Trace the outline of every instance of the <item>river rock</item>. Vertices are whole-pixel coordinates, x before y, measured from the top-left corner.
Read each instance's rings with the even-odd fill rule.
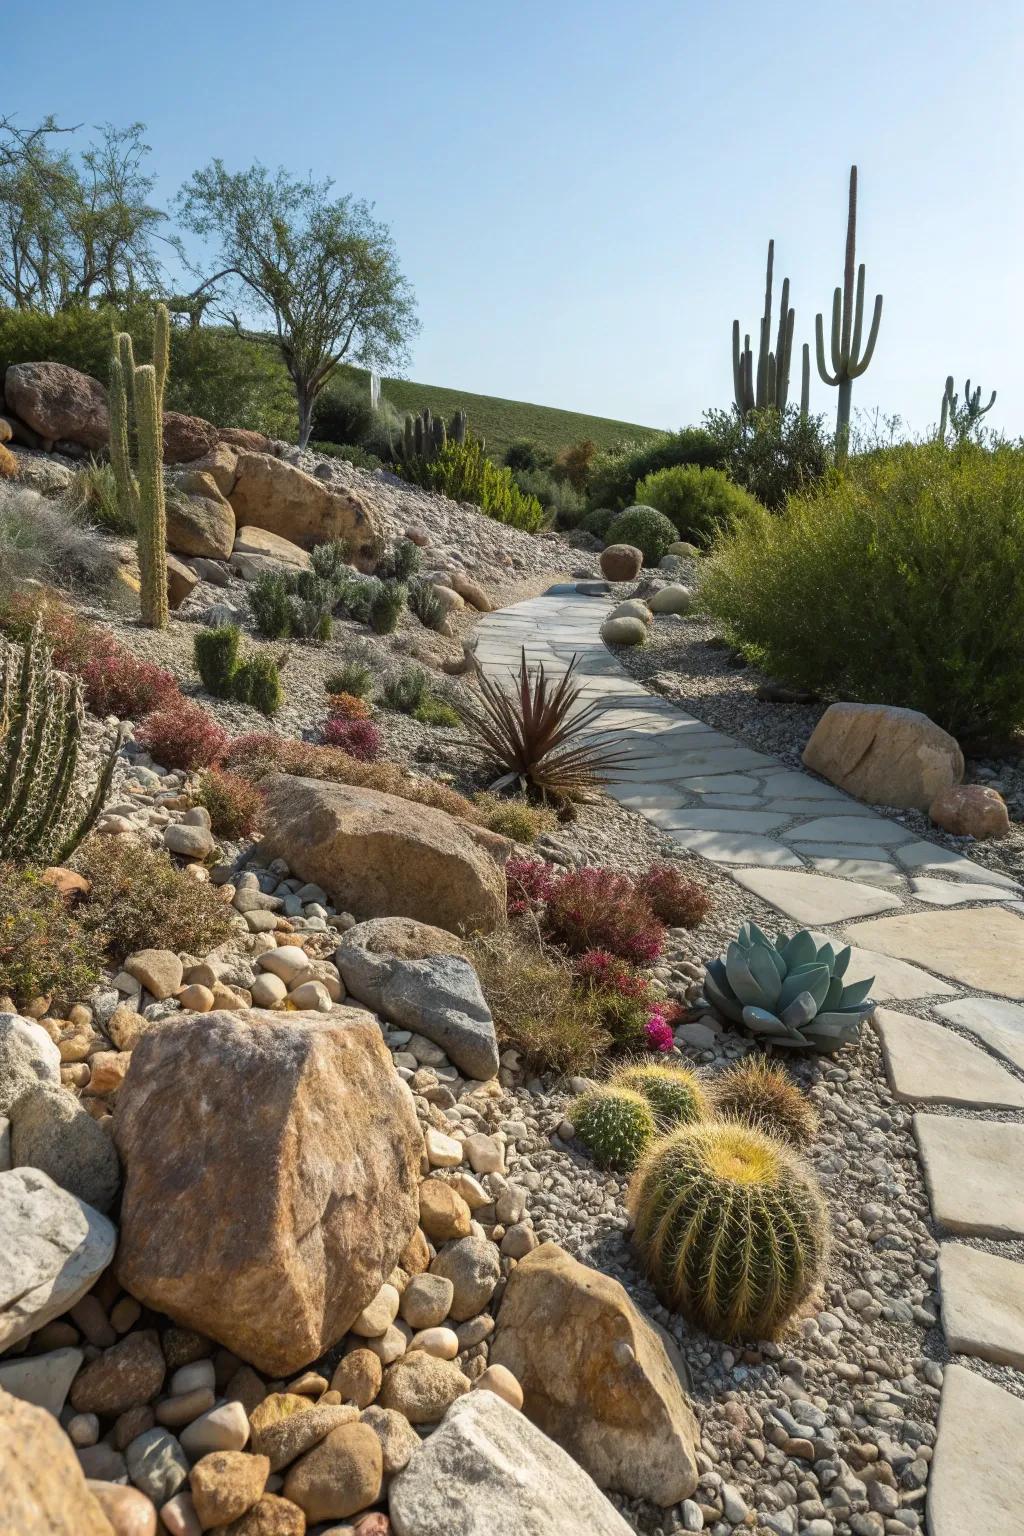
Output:
[[[483,1236],[471,1235],[445,1245],[431,1262],[430,1273],[450,1280],[454,1289],[449,1315],[458,1323],[477,1316],[487,1306],[500,1278],[501,1266],[497,1248]]]
[[[636,580],[643,566],[643,554],[637,547],[626,544],[619,543],[607,545],[601,553],[599,562],[602,573],[608,581],[619,583]]]
[[[1005,802],[997,790],[981,785],[956,785],[941,791],[930,804],[928,813],[931,821],[955,836],[970,836],[978,840],[1003,837],[1008,834],[1010,827],[1009,813]]]
[[[380,1443],[374,1431],[366,1424],[355,1422],[332,1430],[324,1440],[291,1468],[285,1480],[284,1495],[303,1510],[309,1523],[347,1518],[375,1503],[380,1494],[383,1474],[383,1461]]]
[[[27,1167],[0,1172],[0,1350],[6,1349],[71,1308],[86,1293],[112,1260],[118,1233],[107,1218],[64,1190],[43,1171]]]
[[[601,639],[611,646],[629,646],[642,645],[646,642],[648,633],[647,624],[642,620],[632,616],[608,617],[602,624],[600,630]]]
[[[438,1358],[420,1348],[406,1354],[386,1369],[379,1399],[380,1407],[399,1412],[413,1424],[432,1424],[440,1420],[453,1401],[470,1390],[471,1382],[452,1361]]]

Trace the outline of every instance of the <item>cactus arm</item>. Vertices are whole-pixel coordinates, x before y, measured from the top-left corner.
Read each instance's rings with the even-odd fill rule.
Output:
[[[942,395],[940,414],[940,420],[938,433],[938,437],[941,441],[945,439],[948,427],[948,412],[949,408],[948,389]]]
[[[857,364],[851,364],[849,371],[851,378],[860,377],[866,370],[872,358],[878,336],[883,303],[883,295],[876,295],[873,314],[867,342],[863,356]]]
[[[165,304],[161,303],[156,306],[154,322],[154,342],[153,346],[157,396],[162,413],[165,382],[169,371],[170,347],[170,321],[169,312]]]
[[[809,413],[810,367],[810,348],[808,343],[804,343],[802,351],[801,397],[800,412],[802,418],[806,420]]]
[[[822,381],[831,386],[835,386],[839,381],[835,375],[830,374],[826,366],[824,344],[823,316],[819,312],[815,319],[816,359],[819,373]]]
[[[847,234],[846,241],[842,303],[841,355],[844,362],[850,357],[851,341],[851,324],[853,319],[856,227],[857,168],[853,165],[850,172]]]
[[[736,407],[740,414],[744,414],[743,398],[741,380],[740,321],[734,318],[732,332],[732,351],[734,398]]]
[[[792,352],[795,322],[795,312],[791,307],[787,313],[784,332],[780,335],[780,348],[777,355],[775,402],[776,407],[780,412],[784,410],[788,401]]]
[[[126,727],[122,725],[118,730],[113,745],[97,782],[95,792],[84,813],[56,853],[56,862],[63,863],[93,828],[108,797],[116,765],[124,738]]]
[[[140,508],[139,539],[142,618],[149,627],[164,628],[168,621],[168,605],[166,559],[166,519],[163,482],[162,415],[157,390],[157,375],[154,365],[142,365],[135,370],[135,390],[139,461],[139,500]]]
[[[856,288],[855,310],[853,330],[849,353],[845,359],[846,371],[851,374],[859,359],[863,326],[865,274],[865,267],[863,263],[859,266]]]
[[[979,410],[978,414],[983,415],[990,411],[994,404],[996,399],[996,392],[994,389],[987,405]]]

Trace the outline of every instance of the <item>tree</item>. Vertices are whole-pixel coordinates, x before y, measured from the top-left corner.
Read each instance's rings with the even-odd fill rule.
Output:
[[[99,129],[100,138],[77,155],[55,148],[55,136],[77,131],[60,127],[51,115],[34,128],[21,129],[10,118],[0,118],[0,298],[16,309],[54,313],[78,305],[129,305],[162,287],[163,275],[156,244],[166,215],[149,202],[154,180],[142,167],[150,147],[143,141],[144,125],[138,122],[120,130],[108,124]]]
[[[241,173],[229,174],[219,159],[195,173],[179,194],[178,207],[183,224],[195,234],[217,242],[216,270],[195,292],[229,280],[259,314],[273,319],[277,344],[296,391],[299,418],[299,444],[304,447],[311,434],[314,403],[342,359],[383,371],[406,361],[408,340],[418,327],[411,287],[400,271],[389,229],[371,217],[371,205],[348,196],[331,198],[332,181],[298,180],[282,169],[271,175],[260,163]],[[228,312],[233,326],[245,335],[237,314]]]

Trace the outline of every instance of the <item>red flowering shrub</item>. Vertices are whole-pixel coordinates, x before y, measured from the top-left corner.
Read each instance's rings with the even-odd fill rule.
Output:
[[[89,659],[80,672],[88,705],[97,715],[115,715],[120,719],[139,719],[153,712],[180,708],[180,688],[171,672],[140,659],[120,646],[110,637],[112,645]]]
[[[507,893],[507,911],[510,918],[529,912],[538,912],[548,899],[553,889],[556,876],[553,866],[541,860],[523,859],[509,859],[505,865]]]
[[[340,748],[358,761],[373,762],[379,757],[381,749],[381,734],[379,728],[368,720],[333,716],[325,722],[321,732],[324,745]]]
[[[258,829],[265,807],[264,800],[257,787],[247,779],[229,771],[214,767],[203,773],[199,788],[198,803],[206,808],[210,815],[213,833],[232,842],[252,837]]]
[[[677,866],[667,863],[653,864],[636,883],[636,889],[645,898],[659,920],[670,927],[694,927],[703,919],[711,905],[711,899],[706,891],[694,881],[686,878]]]
[[[674,1046],[674,1037],[672,1029],[661,1010],[654,1010],[650,1015],[645,1026],[645,1036],[648,1046],[653,1050],[661,1052],[670,1052]]]
[[[576,963],[575,969],[577,977],[583,982],[625,998],[640,999],[647,995],[649,984],[645,978],[633,968],[607,950],[593,949],[585,952]]]
[[[367,701],[355,695],[345,691],[329,694],[328,701],[328,711],[330,718],[336,718],[348,720],[368,719],[372,712],[372,707]]]
[[[201,706],[183,696],[170,706],[158,709],[145,718],[136,738],[164,768],[190,770],[211,765],[223,758],[232,738]]]
[[[566,872],[556,880],[546,903],[546,922],[552,936],[572,952],[582,953],[592,949],[604,949],[634,964],[648,964],[657,959],[662,950],[665,934],[648,901],[625,875],[599,866]]]

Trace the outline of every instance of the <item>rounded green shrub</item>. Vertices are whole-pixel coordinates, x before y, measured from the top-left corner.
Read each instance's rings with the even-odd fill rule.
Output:
[[[567,1112],[577,1135],[599,1168],[628,1173],[635,1167],[657,1130],[654,1114],[647,1100],[640,1094],[629,1089],[601,1086],[587,1091],[574,1101]]]
[[[268,717],[276,713],[283,701],[284,697],[276,661],[267,654],[256,654],[239,665],[234,676],[234,694],[238,701],[248,703]]]
[[[711,1101],[699,1074],[692,1069],[681,1065],[639,1062],[619,1069],[610,1080],[613,1087],[633,1090],[645,1098],[654,1113],[659,1130],[666,1131],[677,1125],[686,1125],[709,1119],[712,1114]]]
[[[217,697],[228,698],[232,695],[238,663],[240,632],[236,625],[226,624],[200,631],[194,638],[194,654],[197,671],[207,691]]]
[[[790,1148],[750,1127],[711,1121],[677,1129],[652,1145],[632,1179],[627,1202],[635,1225],[634,1242],[661,1301],[718,1339],[772,1338],[809,1296],[823,1275],[828,1251],[828,1215],[822,1195],[814,1177]]]
[[[376,634],[387,634],[393,632],[396,628],[407,601],[408,590],[404,583],[392,580],[384,580],[371,599],[369,610],[369,624]]]
[[[705,547],[711,543],[717,533],[734,525],[760,507],[755,497],[735,484],[721,470],[688,464],[660,470],[639,481],[636,488],[637,498],[664,513],[674,525],[679,539]]]
[[[663,513],[651,506],[637,504],[618,514],[609,525],[605,538],[606,544],[626,544],[641,549],[645,566],[655,567],[668,549],[678,538],[676,527]]]
[[[582,519],[579,525],[584,531],[599,539],[604,540],[610,525],[616,515],[612,509],[602,507],[598,507],[587,513]]]

